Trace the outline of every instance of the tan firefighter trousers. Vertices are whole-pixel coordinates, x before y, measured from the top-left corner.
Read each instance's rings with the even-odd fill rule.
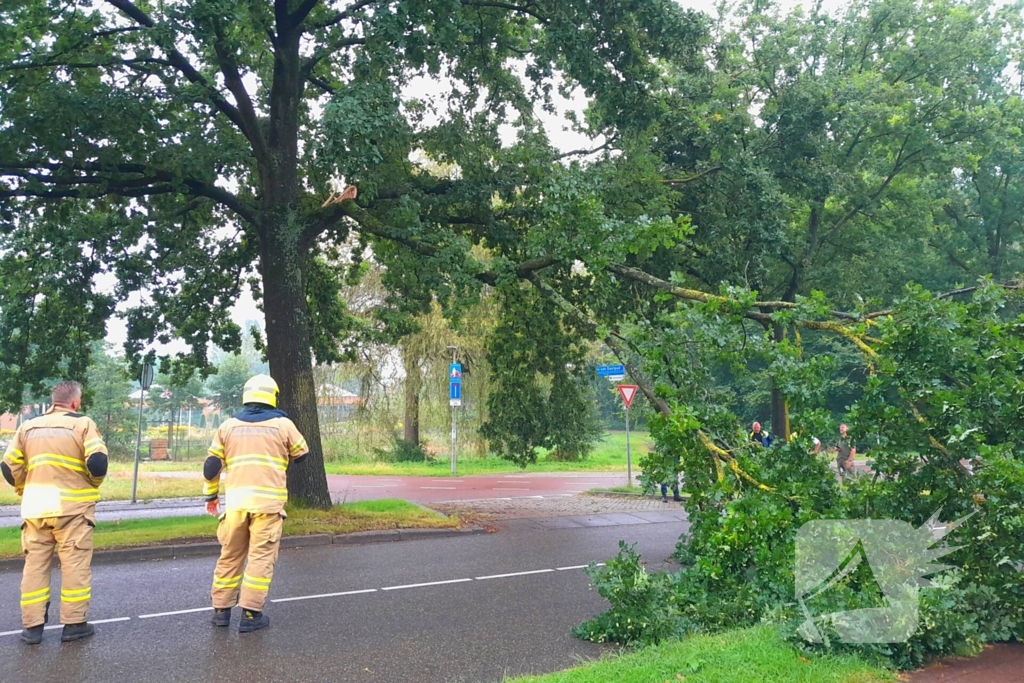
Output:
[[[220,520],[217,535],[223,549],[216,566],[211,594],[214,608],[219,609],[229,608],[239,604],[243,609],[262,611],[269,589],[279,551],[283,520],[281,513],[267,514],[228,511]]]
[[[21,590],[21,606],[23,625],[28,628],[43,624],[46,607],[51,600],[50,585],[52,560],[55,550],[60,559],[62,576],[60,621],[64,624],[75,624],[87,621],[88,609],[91,593],[91,563],[93,552],[93,522],[84,515],[39,519],[26,519],[22,531],[22,548],[25,555],[25,562]]]

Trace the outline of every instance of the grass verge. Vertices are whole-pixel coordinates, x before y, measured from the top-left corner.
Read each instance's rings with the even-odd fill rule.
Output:
[[[759,626],[754,628],[724,632],[713,636],[697,636],[680,641],[675,641],[556,673],[542,676],[508,679],[507,683],[645,683],[677,682],[696,683],[870,683],[896,681],[894,674],[851,656],[806,656],[784,641],[772,626]]]
[[[401,500],[388,499],[337,505],[329,510],[315,510],[289,507],[283,535],[342,534],[363,531],[409,528],[453,528],[459,525],[459,519],[450,518]],[[180,542],[211,541],[216,537],[217,519],[207,515],[202,516],[131,520],[98,523],[94,533],[94,545],[98,550]],[[0,528],[0,559],[21,556],[20,528]]]

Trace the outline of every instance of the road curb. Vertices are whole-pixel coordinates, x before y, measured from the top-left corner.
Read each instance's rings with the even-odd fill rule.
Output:
[[[319,534],[300,536],[284,536],[281,541],[281,548],[286,549],[334,545],[345,546],[477,535],[488,533],[485,528],[472,526],[460,529],[402,529],[360,532],[339,535]],[[219,555],[221,547],[216,541],[170,545],[147,546],[96,551],[93,557],[93,565],[160,560],[167,560]],[[0,559],[0,572],[23,570],[23,558]]]

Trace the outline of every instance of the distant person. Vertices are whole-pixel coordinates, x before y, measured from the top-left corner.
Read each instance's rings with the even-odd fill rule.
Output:
[[[816,437],[812,436],[812,441],[813,445],[812,454],[817,455],[821,453],[822,445],[821,441]]]
[[[854,468],[854,459],[856,455],[856,449],[853,445],[848,433],[848,428],[846,424],[841,424],[839,427],[840,438],[837,444],[837,467],[841,476],[845,476],[853,472]]]
[[[761,445],[763,447],[767,449],[772,445],[773,438],[770,434],[762,430],[762,425],[758,422],[755,421],[752,425],[752,430],[750,434],[750,440]]]
[[[683,499],[680,495],[679,491],[678,476],[671,486],[673,494],[673,501],[682,503]],[[663,482],[661,485],[661,491],[663,502],[668,503],[667,493],[669,486]]]

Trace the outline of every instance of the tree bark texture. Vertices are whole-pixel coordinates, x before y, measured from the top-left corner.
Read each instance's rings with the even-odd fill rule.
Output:
[[[419,364],[415,356],[408,348],[403,348],[403,361],[405,374],[404,440],[411,446],[418,446],[420,442],[419,415],[420,394],[422,383]]]
[[[312,368],[312,356],[304,277],[305,264],[308,255],[302,247],[300,226],[285,221],[264,232],[261,247],[261,267],[268,356],[271,373],[280,388],[279,407],[287,412],[307,441],[310,454],[300,463],[290,468],[288,474],[289,496],[313,507],[327,509],[332,505],[326,478],[318,416],[317,399]]]

